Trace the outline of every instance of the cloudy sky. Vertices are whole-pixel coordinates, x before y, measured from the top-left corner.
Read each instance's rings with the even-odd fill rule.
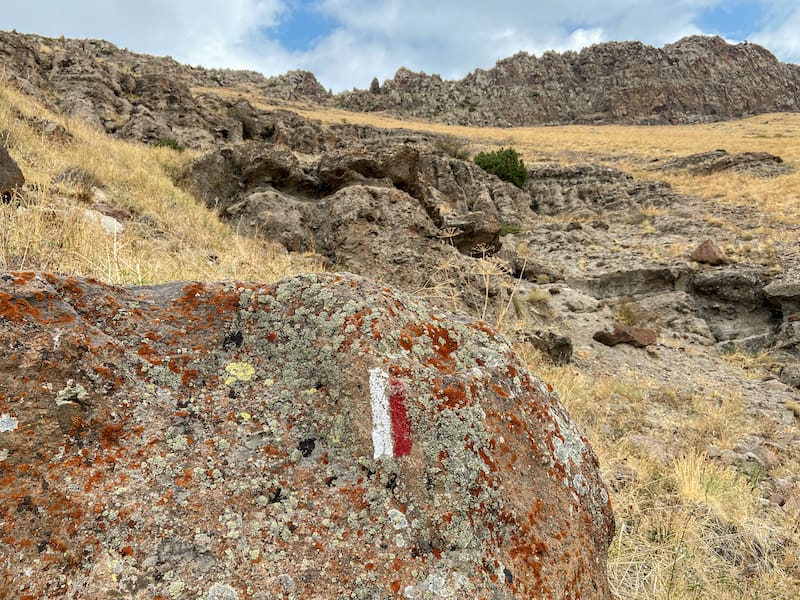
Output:
[[[312,71],[323,85],[337,91],[354,87],[365,88],[376,75],[381,81],[392,76],[400,66],[448,78],[460,78],[478,67],[489,68],[498,60],[522,50],[538,55],[547,50],[579,49],[596,42],[618,40],[640,40],[659,47],[690,34],[718,34],[731,41],[746,40],[764,45],[783,61],[800,63],[800,1],[794,0],[470,0],[74,0],[14,0],[0,10],[0,28],[55,37],[100,38],[136,52],[171,56],[184,63],[209,67],[251,68],[270,76],[298,68]]]

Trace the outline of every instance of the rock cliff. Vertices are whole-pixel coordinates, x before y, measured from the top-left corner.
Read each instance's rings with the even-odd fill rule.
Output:
[[[510,126],[579,123],[634,123],[647,124],[690,123],[729,119],[758,113],[800,110],[800,66],[781,63],[767,50],[755,44],[730,45],[718,37],[691,36],[659,49],[636,42],[614,42],[597,44],[577,52],[547,52],[539,58],[523,52],[497,62],[496,66],[487,70],[478,69],[461,80],[451,81],[401,68],[393,78],[370,90],[348,92],[336,96],[335,105],[350,110],[371,111],[386,110],[403,116],[469,125]]]

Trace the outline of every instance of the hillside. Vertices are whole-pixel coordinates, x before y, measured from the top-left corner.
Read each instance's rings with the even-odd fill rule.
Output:
[[[423,578],[426,561],[474,560],[476,549],[460,537],[471,526],[466,505],[440,495],[432,516],[442,535],[376,552],[382,562],[342,565],[340,550],[363,555],[355,536],[396,535],[383,504],[396,490],[424,500],[425,485],[405,490],[396,473],[368,470],[369,461],[313,471],[313,487],[300,477],[230,476],[283,461],[323,460],[319,445],[334,446],[333,435],[295,438],[281,427],[324,412],[335,423],[337,410],[316,400],[333,392],[349,399],[364,382],[341,383],[335,375],[364,360],[359,343],[413,358],[425,386],[443,386],[442,406],[460,399],[453,386],[487,366],[481,349],[492,326],[532,371],[553,387],[598,456],[618,524],[608,554],[608,588],[620,599],[795,599],[800,591],[798,524],[800,517],[800,328],[800,196],[800,114],[778,112],[736,121],[653,127],[627,125],[499,128],[452,126],[335,109],[306,73],[290,75],[271,86],[257,74],[198,69],[127,53],[104,43],[1,34],[7,77],[0,91],[1,141],[26,178],[1,207],[0,269],[54,272],[42,281],[26,275],[2,279],[6,287],[20,282],[31,304],[46,302],[56,289],[80,309],[82,327],[67,358],[79,361],[100,322],[115,341],[90,370],[53,360],[61,336],[42,326],[12,329],[23,309],[3,312],[5,381],[0,397],[0,433],[7,437],[29,381],[57,374],[59,387],[31,384],[38,395],[68,414],[50,428],[31,429],[49,451],[40,453],[30,439],[0,449],[3,494],[36,469],[18,469],[14,450],[57,456],[61,428],[78,437],[77,453],[97,441],[106,460],[55,461],[56,476],[33,477],[4,505],[8,522],[23,522],[30,538],[3,529],[0,541],[17,558],[2,565],[19,591],[32,582],[25,573],[32,567],[42,586],[68,586],[39,564],[79,570],[94,564],[90,579],[69,579],[130,598],[142,592],[179,596],[182,589],[165,564],[251,578],[275,596],[318,582],[320,565],[373,591],[384,574],[402,570],[410,595],[459,590],[453,597],[472,598],[458,569]],[[75,502],[95,502],[96,489],[115,502],[143,490],[133,510],[85,509],[97,529],[47,538],[38,498],[61,475],[87,482],[55,502],[69,528],[77,528]],[[399,301],[457,311],[479,341],[464,345],[471,363],[441,365],[453,349],[439,317],[397,310]],[[521,189],[485,173],[467,158],[476,152],[512,145],[521,151],[530,175]],[[458,484],[457,459],[443,461],[444,445],[474,432],[445,427],[427,439],[439,462],[429,473],[430,494]],[[514,568],[480,565],[509,589],[551,555],[523,541],[513,548]],[[120,394],[123,409],[144,397],[139,424],[158,440],[148,441],[107,426],[118,407],[102,404],[103,390]],[[480,468],[470,471],[483,486],[455,494],[484,516],[492,484]],[[502,404],[517,370],[495,366],[484,393]],[[359,344],[347,345],[331,323],[305,338],[303,320],[328,311]],[[180,584],[218,598],[237,597],[222,581],[188,576]],[[136,368],[116,379],[108,375],[126,342],[136,349]],[[230,454],[222,432],[201,447],[192,441],[223,426],[249,450]],[[259,309],[284,301],[299,284],[307,301],[257,319]],[[301,576],[287,577],[286,543],[305,550]],[[379,285],[351,276],[280,278],[323,269],[366,276]],[[259,371],[259,386],[249,371],[267,352],[280,376]],[[180,298],[187,313],[174,314],[153,304],[161,296]],[[325,501],[322,521],[301,495],[307,487]],[[508,472],[515,501],[530,499],[530,490]],[[323,281],[343,283],[332,310]],[[268,434],[274,436],[254,462],[248,451]],[[120,287],[66,280],[62,276],[93,277]],[[517,411],[507,412],[505,428],[518,435]],[[287,418],[265,417],[251,407],[264,404]],[[231,555],[248,558],[243,569],[225,566]],[[95,405],[81,401],[81,385],[91,388]],[[425,349],[409,343],[408,334],[432,342]],[[211,298],[207,312],[190,312],[203,298]],[[143,455],[119,454],[121,440]],[[216,518],[216,534],[196,533]],[[181,452],[191,453],[191,468],[180,464]],[[282,378],[297,380],[297,389],[283,388]],[[173,499],[181,520],[169,521]]]
[[[800,66],[780,63],[769,51],[755,44],[730,45],[718,37],[692,36],[658,49],[634,41],[597,44],[577,52],[549,52],[538,58],[524,53],[499,61],[491,70],[478,69],[461,80],[451,81],[401,68],[393,78],[370,88],[332,95],[324,89],[310,72],[294,71],[270,78],[254,72],[184,66],[171,59],[132,53],[104,41],[57,39],[0,31],[0,58],[3,64],[2,78],[61,112],[94,123],[114,135],[151,143],[170,138],[197,149],[247,137],[247,109],[235,102],[243,94],[252,94],[275,103],[294,101],[361,112],[386,112],[400,117],[466,125],[503,127],[554,124],[670,124],[710,122],[766,113],[800,110]]]

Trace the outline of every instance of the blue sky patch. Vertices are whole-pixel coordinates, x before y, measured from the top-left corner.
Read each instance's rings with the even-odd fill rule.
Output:
[[[716,6],[705,11],[701,16],[698,22],[700,29],[709,34],[717,34],[732,40],[746,40],[749,35],[759,30],[763,19],[763,8],[759,0],[727,0],[720,3]]]
[[[327,35],[339,25],[338,21],[317,10],[313,0],[302,0],[295,2],[289,3],[289,7],[282,20],[277,27],[271,28],[267,32],[273,39],[277,39],[284,48],[291,51],[304,51],[310,49],[318,39]]]

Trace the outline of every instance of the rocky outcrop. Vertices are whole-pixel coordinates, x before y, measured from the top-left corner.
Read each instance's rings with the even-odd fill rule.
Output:
[[[529,175],[524,185],[524,189],[532,198],[531,207],[537,214],[554,215],[580,211],[584,209],[597,212],[617,210],[624,208],[633,209],[649,205],[667,205],[674,199],[674,195],[668,183],[657,181],[637,181],[630,175],[618,169],[592,164],[563,165],[556,163],[542,163],[532,165],[529,169]]]
[[[295,71],[271,79],[250,71],[210,70],[182,65],[172,59],[132,53],[101,40],[58,39],[0,31],[0,60],[4,64],[3,78],[45,103],[48,107],[88,122],[114,135],[147,143],[155,143],[173,140],[185,146],[206,149],[220,142],[237,141],[255,136],[254,132],[270,131],[270,123],[259,123],[259,117],[263,112],[250,107],[246,101],[236,98],[226,99],[209,92],[224,87],[256,89],[268,97],[283,100],[303,99],[322,102],[328,95],[311,73]]]
[[[455,247],[466,255],[481,247],[486,254],[498,250],[502,224],[524,227],[536,219],[527,193],[488,174],[474,164],[437,153],[428,139],[373,130],[361,131],[323,128],[317,125],[302,125],[303,120],[295,116],[293,124],[316,131],[315,137],[327,146],[314,155],[301,158],[279,145],[253,141],[229,146],[195,161],[185,179],[185,185],[243,232],[260,232],[294,250],[316,250],[342,266],[370,274],[365,265],[371,262],[436,266],[434,262]],[[347,229],[355,224],[368,235],[355,235]],[[418,270],[424,277],[418,284],[430,275],[430,269]],[[394,254],[389,260],[386,251]]]
[[[631,326],[620,323],[614,323],[609,327],[599,331],[593,335],[593,339],[607,346],[614,346],[620,344],[629,344],[634,347],[643,348],[652,345],[656,342],[656,335],[654,331],[648,328]]]
[[[365,111],[386,110],[400,115],[468,125],[513,126],[577,123],[629,123],[652,124],[703,122],[734,118],[757,113],[800,110],[800,66],[781,63],[767,50],[755,44],[730,45],[718,37],[691,36],[659,49],[636,42],[612,42],[593,45],[578,52],[546,52],[540,58],[522,52],[499,62],[491,69],[474,71],[461,80],[453,81],[400,69],[393,78],[383,82],[378,93],[367,91],[344,92],[335,98],[336,105],[351,110]]]
[[[566,597],[609,598],[604,559],[614,527],[607,494],[594,455],[547,386],[527,372],[502,337],[484,324],[429,309],[407,296],[348,274],[298,276],[273,285],[177,283],[151,287],[116,288],[94,281],[31,273],[11,273],[0,276],[0,483],[2,598],[139,596],[234,598],[313,597],[501,598]]]
[[[18,165],[8,153],[5,147],[0,144],[0,199],[3,202],[9,202],[25,182],[24,176]]]
[[[733,172],[767,178],[776,177],[794,172],[794,167],[785,163],[781,157],[763,152],[729,153],[723,149],[718,149],[713,151],[671,159],[652,168],[657,170],[670,171],[684,171],[694,175],[709,175],[722,172]]]

